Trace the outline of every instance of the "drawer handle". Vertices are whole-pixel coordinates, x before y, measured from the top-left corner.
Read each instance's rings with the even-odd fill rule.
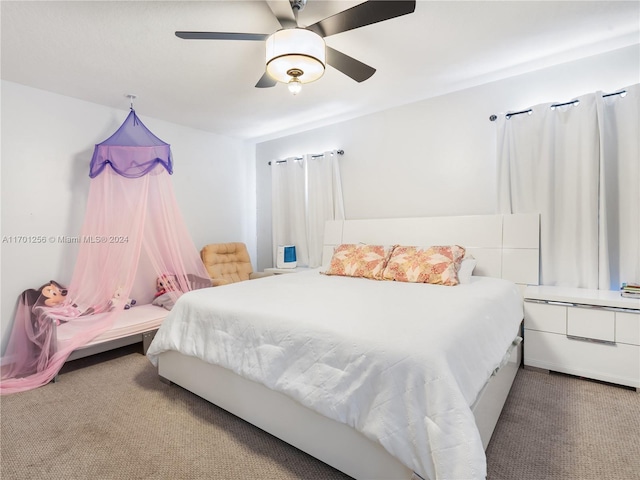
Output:
[[[571,307],[576,308],[593,309],[597,309],[615,312],[631,313],[636,314],[640,314],[640,309],[634,308],[618,307],[614,307],[603,305],[597,305],[585,304],[569,302],[557,301],[534,299],[525,298],[524,301],[528,303],[532,303]]]
[[[636,309],[625,308],[619,307],[602,307],[603,310],[607,310],[609,311],[625,313],[640,314],[640,310]]]
[[[617,342],[613,341],[610,341],[585,337],[578,336],[572,335],[566,335],[567,339],[593,343],[609,345],[615,346]]]

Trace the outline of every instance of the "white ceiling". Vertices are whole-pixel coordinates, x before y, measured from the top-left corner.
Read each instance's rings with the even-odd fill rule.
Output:
[[[330,66],[319,81],[305,85],[301,94],[294,98],[281,83],[267,90],[253,87],[264,72],[264,42],[178,39],[175,30],[271,33],[281,28],[265,1],[224,0],[216,1],[1,1],[1,69],[2,79],[123,110],[129,107],[128,93],[136,94],[135,109],[140,114],[228,136],[257,140],[274,137],[388,108],[566,61],[640,43],[640,1],[533,1],[418,1],[415,13],[325,38],[328,45],[378,69],[374,76],[360,85]],[[299,18],[300,25],[308,25],[363,1],[310,0]]]

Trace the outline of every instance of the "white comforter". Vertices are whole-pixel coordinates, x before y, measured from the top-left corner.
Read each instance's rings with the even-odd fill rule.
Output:
[[[157,366],[158,355],[164,351],[175,350],[227,368],[238,374],[289,395],[304,405],[326,416],[349,425],[380,444],[405,465],[423,477],[434,479],[483,479],[486,475],[486,458],[480,437],[470,408],[486,381],[502,361],[509,346],[517,335],[523,312],[521,296],[516,285],[500,279],[473,276],[471,283],[453,287],[327,276],[314,271],[276,276],[191,292],[181,297],[159,330],[146,355]]]

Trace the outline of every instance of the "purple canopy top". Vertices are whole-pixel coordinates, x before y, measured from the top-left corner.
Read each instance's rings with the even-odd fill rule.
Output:
[[[114,134],[106,140],[96,145],[90,166],[90,177],[93,178],[100,174],[108,164],[119,175],[129,178],[137,178],[145,175],[159,164],[163,166],[172,175],[173,168],[170,145],[156,137],[140,120],[132,108],[130,113],[124,122]]]

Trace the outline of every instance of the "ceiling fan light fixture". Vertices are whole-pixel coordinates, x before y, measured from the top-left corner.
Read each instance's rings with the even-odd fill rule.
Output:
[[[281,30],[271,35],[266,41],[266,71],[271,77],[280,82],[289,84],[293,79],[297,80],[298,85],[312,82],[318,79],[324,74],[326,63],[326,48],[324,39],[312,31],[301,28],[294,28]],[[297,72],[295,76],[289,72]]]
[[[303,72],[298,69],[292,69],[287,72],[290,77],[288,84],[288,89],[292,95],[296,95],[300,92],[302,88],[302,84],[300,80],[299,81],[299,76],[301,76]]]

